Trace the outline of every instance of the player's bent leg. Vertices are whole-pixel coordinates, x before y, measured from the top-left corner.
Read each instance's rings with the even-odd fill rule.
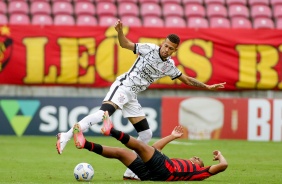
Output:
[[[137,139],[147,144],[151,140],[152,136],[152,132],[150,128],[146,118],[144,116],[143,119],[139,120],[137,119],[139,118],[129,118],[129,119],[132,123],[135,129],[138,133],[138,135],[139,135]],[[137,175],[132,171],[128,167],[124,173],[124,177],[133,178]],[[139,121],[138,122],[134,124],[135,121]]]
[[[102,121],[105,109],[106,110],[110,111],[109,116],[113,114],[115,112],[116,108],[115,106],[111,104],[103,103],[100,109],[96,112],[85,117],[80,121],[78,123],[82,131],[89,129],[90,127],[91,126],[98,123]],[[63,151],[68,142],[71,138],[73,135],[73,128],[72,128],[67,132],[63,133],[59,133],[57,136],[57,139],[56,148],[59,154],[62,154]]]

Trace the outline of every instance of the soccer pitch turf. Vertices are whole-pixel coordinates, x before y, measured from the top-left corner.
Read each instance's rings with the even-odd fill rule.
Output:
[[[21,137],[9,136],[0,136],[1,143],[0,156],[1,154],[0,170],[1,172],[0,183],[10,184],[13,183],[26,183],[30,184],[34,183],[79,183],[74,179],[73,170],[76,165],[81,162],[85,162],[89,163],[94,167],[95,173],[93,180],[86,183],[115,183],[113,184],[137,183],[141,181],[123,181],[122,177],[126,168],[122,163],[117,160],[104,158],[92,152],[76,149],[72,139],[67,145],[62,155],[58,155],[55,148],[56,136],[25,136]],[[189,158],[196,155],[204,160],[205,165],[210,165],[218,162],[212,161],[212,151],[217,149],[220,150],[227,160],[229,165],[226,171],[200,182],[212,184],[218,183],[227,184],[282,184],[282,142],[255,142],[227,140],[192,141],[180,139],[167,145],[163,151],[168,157],[183,158]],[[109,146],[125,147],[122,144],[111,137],[87,137],[87,140]],[[140,183],[169,183],[167,182],[146,182]],[[154,141],[153,139],[149,144],[151,145]],[[178,183],[188,183],[187,182],[176,182]]]

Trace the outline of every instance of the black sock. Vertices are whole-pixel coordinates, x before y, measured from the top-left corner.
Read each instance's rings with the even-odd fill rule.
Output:
[[[100,155],[101,155],[103,151],[103,147],[99,144],[98,144],[91,142],[90,142],[86,140],[84,147],[84,148],[88,150],[96,153]]]
[[[112,137],[116,138],[117,140],[122,141],[120,142],[124,144],[128,143],[128,142],[130,138],[130,137],[129,135],[117,130],[113,128],[112,128],[110,132]]]

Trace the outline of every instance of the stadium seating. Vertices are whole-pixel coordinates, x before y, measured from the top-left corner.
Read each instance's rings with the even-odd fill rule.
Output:
[[[242,5],[247,6],[247,0],[226,0],[226,2],[227,6],[236,5]]]
[[[103,15],[105,16],[100,16],[98,21],[98,25],[103,26],[113,26],[116,21],[117,21],[117,17],[108,15]]]
[[[73,8],[73,7],[69,2],[63,1],[55,1],[54,3],[53,1],[52,11],[54,15],[72,15],[74,13]]]
[[[200,4],[191,4],[189,3],[185,5],[184,16],[188,18],[193,17],[205,17],[206,15],[204,6]]]
[[[220,4],[210,4],[208,5],[207,6],[207,15],[209,18],[218,17],[227,17],[227,11],[224,5]]]
[[[204,2],[207,6],[210,5],[215,5],[215,4],[219,5],[223,5],[224,7],[225,3],[225,0],[204,0]]]
[[[176,16],[183,17],[184,15],[184,11],[181,5],[172,3],[168,3],[163,5],[162,13],[164,17],[172,16]]]
[[[96,6],[97,6],[97,13],[98,17],[103,16],[116,16],[117,14],[117,8],[114,3],[101,1],[102,2],[98,2]]]
[[[74,5],[74,11],[75,15],[79,16],[82,15],[90,15],[94,16],[96,13],[95,7],[93,3],[86,1],[77,1]]]
[[[190,17],[192,18],[188,18],[187,25],[187,27],[192,28],[207,28],[209,27],[208,20],[202,17]]]
[[[149,2],[147,3],[143,3],[139,6],[141,6],[140,9],[140,13],[142,17],[152,16],[156,16],[161,17],[162,14],[160,5],[156,3]]]
[[[83,26],[94,26],[98,25],[98,21],[97,20],[94,16],[90,15],[80,14],[79,16],[78,14],[76,21],[76,25]]]
[[[276,18],[276,28],[281,29],[282,29],[282,18],[278,18],[277,20]]]
[[[280,0],[270,0],[270,3],[272,7],[276,6],[277,5],[282,5],[282,1]]]
[[[51,25],[53,24],[53,20],[51,16],[50,15],[40,14],[35,14],[37,15],[33,15],[31,23],[34,25]]]
[[[255,18],[253,24],[253,28],[258,29],[274,29],[274,21],[273,23],[272,19],[263,17],[258,17],[260,18]]]
[[[0,0],[0,24],[26,24],[57,25],[61,24],[66,25],[76,25],[80,26],[87,25],[91,25],[112,26],[117,19],[121,19],[125,25],[139,27],[143,26],[148,27],[193,27],[197,28],[216,27],[246,28],[247,29],[274,28],[281,29],[282,9],[282,0]]]
[[[28,16],[29,15],[23,14],[13,13],[15,14],[12,14],[10,15],[9,24],[14,25],[26,25],[30,24],[30,20]]]
[[[10,14],[19,13],[24,14],[28,14],[29,12],[29,8],[27,2],[23,1],[10,1],[8,5],[8,13]]]
[[[51,12],[51,7],[49,3],[44,1],[33,1],[31,4],[30,8],[30,12],[32,15],[43,14],[51,15],[52,11]]]
[[[173,4],[180,5],[182,1],[183,0],[162,0],[159,2],[163,5],[169,4]]]
[[[282,4],[280,4],[273,7],[273,17],[277,19],[277,18],[281,18],[282,16]]]
[[[7,12],[7,6],[5,2],[1,1],[0,2],[0,14],[6,14]]]
[[[228,14],[230,18],[235,17],[242,17],[249,18],[250,14],[249,16],[249,11],[247,7],[245,5],[239,4],[233,4],[229,6],[228,10]]]
[[[198,4],[203,5],[204,3],[204,1],[202,0],[182,0],[183,5],[186,6],[188,4]]]
[[[248,0],[248,2],[249,6],[262,5],[268,6],[269,4],[269,0]]]
[[[231,23],[230,23],[229,19],[228,19],[224,17],[211,17],[210,20],[210,27],[213,28],[229,28],[231,27]]]
[[[271,18],[272,16],[272,12],[269,6],[263,5],[253,5],[251,8],[251,17],[253,18],[257,18],[262,17]]]
[[[164,19],[165,21],[165,27],[178,27],[176,28],[182,27],[182,28],[186,27],[186,23],[185,21],[182,17],[176,16],[168,16]]]
[[[118,15],[122,17],[123,16],[134,16],[138,17],[139,15],[139,9],[136,3],[128,2],[121,2],[123,3],[119,3],[118,8]]]
[[[123,16],[121,17],[121,21],[122,21],[124,26],[137,27],[141,27],[142,25],[142,23],[139,17],[135,16],[125,15],[127,16]]]
[[[73,17],[74,16],[68,15],[66,15],[58,14],[54,16],[54,25],[75,25],[75,21]]]
[[[4,25],[8,24],[9,21],[8,20],[7,16],[4,14],[0,14],[0,25]]]
[[[164,27],[164,22],[162,18],[155,16],[147,16],[143,18],[143,26],[146,27]]]
[[[246,28],[251,29],[252,27],[251,21],[247,18],[243,17],[232,17],[231,20],[231,27],[234,28]]]

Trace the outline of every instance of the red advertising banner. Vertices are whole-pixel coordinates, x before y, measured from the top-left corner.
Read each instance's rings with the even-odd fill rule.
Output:
[[[282,99],[271,99],[223,98],[199,97],[164,97],[162,100],[162,129],[161,136],[163,137],[171,133],[171,130],[177,125],[182,125],[185,131],[183,138],[200,140],[198,139],[236,139],[262,141],[282,141]]]
[[[103,27],[49,26],[0,26],[0,84],[22,85],[57,86],[102,87],[108,87],[115,79],[119,75],[127,71],[136,59],[136,55],[129,51],[120,47],[113,27]],[[282,89],[282,36],[282,30],[221,29],[155,28],[132,28],[124,27],[124,35],[134,42],[148,42],[160,45],[165,37],[171,33],[179,34],[181,41],[177,53],[172,56],[176,65],[182,72],[208,84],[227,82],[225,90],[258,89],[265,89],[278,90]],[[155,82],[150,88],[162,88],[185,89],[191,88],[175,80],[171,81],[168,77]]]

